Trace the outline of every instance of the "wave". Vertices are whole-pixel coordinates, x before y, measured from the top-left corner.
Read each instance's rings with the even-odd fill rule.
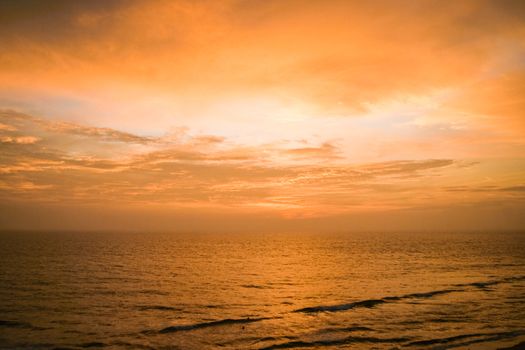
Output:
[[[363,343],[394,343],[413,348],[425,348],[429,347],[434,350],[445,349],[479,343],[508,339],[525,334],[524,332],[514,331],[515,332],[492,333],[483,333],[463,334],[445,338],[425,339],[404,336],[388,338],[380,338],[374,337],[369,334],[344,334],[345,338],[312,340],[307,341],[292,337],[273,337],[251,338],[241,339],[245,341],[253,341],[251,346],[263,342],[271,342],[264,344],[260,344],[262,350],[295,348],[340,346]],[[458,284],[448,288],[430,291],[405,294],[374,299],[368,299],[341,304],[306,307],[291,311],[293,313],[305,313],[336,312],[361,308],[374,308],[383,304],[394,303],[400,301],[418,299],[427,299],[451,293],[458,293],[465,292],[474,288],[486,288],[493,285],[525,280],[525,276],[518,276],[495,280]],[[158,330],[144,331],[143,334],[165,334],[190,331],[206,328],[248,324],[283,317],[284,313],[281,317],[226,318],[213,321],[171,326]],[[336,334],[374,331],[374,329],[354,324],[343,327],[329,327],[318,330],[317,334],[331,333],[334,337]],[[430,320],[417,322],[461,322],[461,319],[434,318]],[[234,345],[241,340],[237,339]]]
[[[438,295],[442,295],[456,292],[460,292],[464,290],[454,289],[446,289],[442,290],[438,290],[429,292],[407,294],[400,297],[387,297],[383,299],[386,300],[398,300],[394,298],[399,298],[399,300],[405,299],[418,299],[431,298]]]
[[[440,338],[425,340],[411,342],[405,345],[407,347],[415,346],[416,347],[436,345],[445,345],[442,347],[433,347],[434,350],[445,349],[450,349],[450,348],[466,346],[478,343],[497,341],[505,339],[509,339],[525,335],[525,331],[511,331],[507,332],[481,333],[466,334],[443,338]],[[471,339],[463,342],[457,342],[465,339]]]
[[[124,341],[115,341],[110,344],[110,346],[114,347],[123,348],[135,349],[152,350],[156,350],[159,348],[148,345],[137,343],[132,343]]]
[[[106,347],[110,345],[100,342],[87,342],[89,343],[84,343],[79,345],[80,347],[85,348],[97,348]]]
[[[513,277],[509,277],[497,280],[493,280],[484,282],[477,282],[461,284],[457,284],[454,286],[461,287],[476,287],[481,289],[485,289],[490,286],[499,284],[525,280],[525,276],[511,276]]]
[[[403,347],[415,347],[419,348],[423,347],[432,346],[431,350],[442,350],[485,342],[489,342],[515,338],[524,335],[525,331],[510,331],[512,332],[488,333],[482,333],[466,334],[443,338],[439,338],[426,340],[407,342],[413,339],[409,337],[385,338],[351,336],[339,339],[307,341],[291,341],[267,346],[259,349],[262,350],[320,347],[329,347],[363,343],[395,343],[402,344]],[[513,347],[506,348],[510,350],[519,349],[524,343],[520,343]],[[463,340],[467,341],[459,342]]]
[[[344,304],[335,305],[321,306],[308,307],[295,310],[293,312],[311,313],[322,312],[331,312],[344,311],[349,310],[355,308],[371,308],[379,304],[387,303],[382,299],[372,299],[360,301]]]
[[[482,337],[487,335],[483,333],[475,333],[473,334],[466,334],[449,337],[443,338],[432,339],[428,340],[416,341],[406,344],[406,346],[422,346],[438,344],[443,344],[465,339],[477,337]]]
[[[356,308],[372,308],[378,305],[398,301],[410,299],[424,299],[447,294],[467,291],[465,288],[473,287],[485,289],[487,286],[504,283],[525,280],[525,276],[517,276],[502,279],[484,282],[476,282],[464,284],[456,284],[455,287],[463,287],[461,288],[452,288],[419,293],[412,293],[399,296],[389,296],[378,299],[369,299],[348,303],[332,305],[323,305],[303,308],[295,310],[292,312],[305,313],[330,312],[346,311]]]
[[[214,321],[199,323],[184,325],[179,325],[167,327],[162,329],[157,332],[161,334],[177,332],[185,331],[189,331],[197,329],[213,327],[230,325],[237,324],[245,324],[257,322],[270,319],[266,317],[261,317],[259,318],[254,318],[232,319],[225,319]],[[147,334],[151,331],[146,331]]]
[[[374,331],[371,328],[362,326],[352,326],[348,327],[333,327],[320,329],[317,333],[321,333],[319,334],[326,333],[347,332],[368,331]]]
[[[525,349],[525,341],[524,341],[522,342],[521,342],[512,346],[503,348],[499,348],[498,350],[520,350]]]
[[[422,293],[416,293],[408,294],[400,296],[392,296],[386,297],[379,299],[371,299],[348,303],[343,304],[331,305],[308,307],[295,310],[294,312],[308,313],[327,312],[332,312],[345,311],[350,310],[356,308],[372,308],[378,305],[401,300],[408,299],[412,299],[431,298],[435,296],[461,291],[457,289],[445,289]]]
[[[30,323],[14,321],[4,320],[0,320],[0,327],[11,328],[23,328],[30,329],[34,327],[30,324]]]
[[[303,341],[294,341],[271,345],[260,349],[261,350],[285,349],[294,348],[303,348],[329,346],[331,347],[351,344],[366,343],[400,343],[405,342],[411,339],[406,337],[390,338],[361,337],[360,337],[351,336],[340,339],[325,340],[309,341],[311,342]]]
[[[168,306],[158,305],[141,305],[136,307],[141,311],[148,311],[152,310],[163,311],[182,311],[182,309]]]
[[[13,321],[9,320],[0,320],[0,328],[15,328],[19,329],[40,330],[47,330],[51,328],[39,327],[38,327],[26,322]]]
[[[241,287],[251,289],[269,289],[273,287],[259,285],[251,284],[243,284],[245,285],[241,285]]]
[[[238,338],[228,341],[214,344],[221,347],[230,346],[234,346],[238,348],[242,346],[238,344],[244,344],[247,342],[251,343],[252,346],[258,343],[273,341],[290,340],[294,340],[299,338],[296,336],[274,336],[258,337],[254,336],[252,337],[244,337]]]

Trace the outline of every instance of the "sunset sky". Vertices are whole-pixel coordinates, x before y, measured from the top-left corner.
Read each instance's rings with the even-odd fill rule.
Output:
[[[525,230],[525,0],[436,1],[303,1],[285,0],[247,1],[235,0],[213,1],[46,1],[0,1],[0,229],[73,230],[267,231],[458,230]]]

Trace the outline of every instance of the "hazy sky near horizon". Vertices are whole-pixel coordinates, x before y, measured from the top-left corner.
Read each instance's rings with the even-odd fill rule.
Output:
[[[525,221],[525,2],[519,0],[433,1],[238,1],[37,1],[0,1],[0,229],[19,229],[286,230],[524,229]]]

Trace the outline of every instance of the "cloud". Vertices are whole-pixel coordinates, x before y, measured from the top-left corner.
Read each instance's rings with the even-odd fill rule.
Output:
[[[110,129],[110,128],[91,127],[81,126],[73,123],[63,122],[53,122],[53,123],[41,121],[47,130],[53,132],[73,135],[84,136],[91,138],[95,137],[100,138],[106,141],[136,143],[147,143],[151,141],[151,138],[143,137]]]
[[[40,139],[38,137],[30,136],[23,136],[15,137],[4,136],[0,137],[0,142],[5,143],[29,144],[37,143]]]
[[[525,192],[525,185],[507,186],[485,185],[479,186],[452,186],[447,188],[448,191],[457,192],[475,192],[473,193],[480,192],[491,193],[504,192],[520,194],[520,192]]]
[[[196,101],[190,109],[202,109],[202,98],[271,93],[278,96],[295,97],[321,107],[324,114],[345,112],[366,109],[368,105],[401,96],[426,94],[445,87],[454,87],[477,79],[502,55],[517,57],[516,47],[523,47],[524,30],[520,15],[524,12],[522,4],[512,1],[467,1],[447,3],[435,1],[397,4],[381,1],[361,2],[357,1],[299,2],[291,0],[280,3],[231,1],[216,2],[168,1],[97,1],[82,5],[60,0],[47,5],[40,2],[4,3],[0,12],[4,13],[2,37],[6,48],[0,56],[6,79],[18,74],[33,82],[57,83],[60,87],[99,89],[102,81],[111,81],[110,86],[141,86],[159,92],[172,91],[171,97],[184,96],[186,101]]]
[[[36,0],[22,0],[14,2],[10,1],[0,3],[0,19],[3,24],[0,30],[0,34],[7,37],[23,34],[28,37],[36,38],[46,41],[55,41],[65,36],[71,35],[71,31],[79,30],[78,21],[82,21],[84,17],[97,17],[106,15],[118,10],[124,6],[125,2],[118,0],[95,0],[88,3],[76,3],[65,0],[59,0],[48,3]],[[89,22],[86,18],[84,21]]]
[[[309,147],[295,148],[284,150],[283,153],[290,156],[304,159],[317,158],[322,158],[331,159],[338,158],[337,152],[337,148],[332,144],[327,142],[318,147]]]
[[[21,0],[0,2],[0,109],[0,199],[7,203],[68,203],[73,205],[158,206],[165,208],[208,208],[310,218],[356,212],[420,209],[429,205],[452,206],[521,201],[525,142],[524,105],[525,7],[522,0],[490,0],[393,2],[383,1],[196,1],[97,0],[86,2]]]
[[[365,215],[413,210],[423,210],[430,205],[440,207],[449,205],[473,207],[505,198],[507,205],[519,205],[524,198],[510,194],[521,192],[521,184],[498,180],[497,185],[487,187],[494,195],[464,187],[450,187],[450,183],[464,183],[473,179],[471,173],[484,164],[448,159],[424,159],[352,164],[338,158],[332,161],[324,155],[323,147],[333,151],[330,142],[317,147],[290,148],[286,143],[247,148],[230,143],[228,139],[209,135],[192,137],[188,129],[173,138],[151,138],[148,143],[118,142],[120,154],[117,158],[112,151],[99,154],[99,149],[115,142],[97,133],[77,133],[70,130],[83,130],[81,125],[55,129],[46,128],[45,120],[14,114],[11,121],[6,112],[2,121],[5,125],[17,124],[16,132],[40,131],[41,140],[33,144],[4,144],[0,161],[0,201],[11,208],[38,206],[52,210],[56,205],[76,208],[86,215],[91,210],[104,207],[134,212],[138,206],[153,210],[148,214],[142,208],[139,215],[156,215],[169,209],[187,219],[198,213],[204,217],[227,214],[240,220],[247,215],[254,220],[308,220],[327,217],[345,221],[344,216]],[[291,149],[300,151],[301,163],[292,159],[284,163],[281,156]],[[68,148],[59,148],[64,138],[68,140]],[[76,148],[75,138],[80,138],[82,147]],[[106,135],[119,134],[114,130],[108,130]]]
[[[472,85],[465,89],[462,94],[452,101],[451,105],[459,109],[465,110],[477,115],[483,126],[507,133],[514,134],[514,137],[522,138],[523,132],[525,125],[523,114],[525,107],[525,98],[522,92],[525,88],[525,64],[520,63],[518,66],[513,65],[510,69],[500,72],[496,72]],[[525,41],[519,53],[521,62],[525,57]]]
[[[16,129],[15,127],[8,125],[0,123],[0,131],[15,131]]]
[[[55,121],[48,120],[6,110],[0,110],[0,118],[3,122],[0,131],[12,135],[19,134],[19,130],[37,130],[42,133],[47,134],[51,133],[91,138],[98,138],[104,141],[111,142],[136,143],[144,144],[152,141],[152,139],[147,137],[143,137],[107,128],[93,127],[85,126],[69,122]],[[33,143],[38,139],[32,138],[21,139],[22,142]]]
[[[519,192],[525,192],[525,185],[520,185],[522,186],[514,186],[506,187],[499,189],[502,191]]]
[[[6,111],[1,114],[3,124],[17,126],[3,130],[7,135],[2,137],[17,140],[15,133],[25,133],[30,131],[39,137],[38,142],[10,142],[5,146],[0,162],[0,172],[2,176],[2,195],[3,199],[85,202],[112,201],[128,203],[169,203],[184,206],[206,206],[246,208],[262,208],[276,210],[297,210],[339,205],[342,209],[358,205],[367,205],[362,191],[384,193],[384,186],[397,186],[405,180],[425,176],[433,176],[430,171],[441,171],[457,163],[451,159],[408,160],[356,165],[341,163],[334,145],[327,142],[318,147],[287,148],[286,142],[280,147],[269,145],[248,148],[229,143],[226,138],[210,135],[191,136],[185,129],[174,138],[156,137],[144,138],[106,128],[96,128],[47,120]],[[282,154],[293,157],[287,162],[282,160]],[[303,162],[295,163],[294,158],[300,158]],[[116,142],[117,148],[107,148]],[[68,148],[61,148],[66,142]],[[329,163],[332,158],[338,162]]]
[[[24,118],[30,120],[47,133],[39,143],[30,145],[11,144],[0,160],[0,199],[5,202],[50,205],[54,203],[68,203],[72,206],[87,205],[98,206],[102,204],[129,207],[139,205],[182,210],[228,210],[234,213],[269,213],[287,218],[308,218],[358,212],[389,211],[426,205],[429,195],[436,196],[433,204],[449,202],[450,197],[443,196],[439,179],[444,176],[451,176],[471,168],[464,163],[448,159],[407,160],[360,164],[343,163],[340,159],[332,163],[325,158],[305,156],[300,163],[282,161],[282,154],[289,150],[285,142],[281,148],[274,145],[246,148],[239,147],[224,138],[205,136],[205,143],[200,136],[190,137],[187,129],[184,136],[168,142],[161,137],[151,140],[147,147],[134,150],[135,142],[123,143],[127,151],[117,158],[110,152],[100,155],[90,154],[89,150],[103,148],[108,141],[95,133],[72,135],[82,138],[82,146],[89,145],[81,154],[72,144],[65,150],[49,146],[62,144],[61,137],[72,141],[70,133],[50,133],[38,119]],[[439,182],[431,187],[422,185],[422,181],[428,183]],[[29,122],[25,128],[33,129]]]

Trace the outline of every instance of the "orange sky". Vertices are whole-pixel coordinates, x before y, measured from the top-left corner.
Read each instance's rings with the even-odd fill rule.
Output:
[[[496,230],[525,229],[525,2],[520,0],[464,1],[169,1],[19,1],[0,2],[0,229],[251,230]]]

